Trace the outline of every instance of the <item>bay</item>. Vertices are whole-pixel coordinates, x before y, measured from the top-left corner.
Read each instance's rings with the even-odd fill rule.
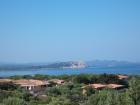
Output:
[[[16,70],[0,70],[0,77],[7,77],[17,75],[33,75],[37,74],[50,75],[61,75],[68,74],[66,75],[81,74],[101,74],[105,73],[110,74],[120,74],[135,75],[140,75],[140,67],[138,66],[139,67],[135,66],[137,67],[132,66],[134,67],[101,67],[103,68],[97,67],[88,68],[78,69],[32,69]]]

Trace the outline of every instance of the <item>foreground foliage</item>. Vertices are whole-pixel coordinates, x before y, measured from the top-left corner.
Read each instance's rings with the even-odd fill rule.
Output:
[[[10,78],[17,79],[22,78],[26,78],[31,79],[29,78],[40,79],[50,79],[54,78],[63,79],[69,83],[65,83],[67,84],[57,86],[55,85],[50,86],[52,87],[48,87],[42,92],[47,96],[47,100],[43,100],[38,97],[31,94],[25,91],[19,87],[11,84],[0,84],[0,105],[140,105],[140,77],[138,76],[130,76],[128,82],[120,80],[119,80],[114,76],[116,75],[109,75],[105,74],[101,75],[89,75],[83,74],[81,75],[73,75],[69,76],[65,75],[61,76],[48,76],[44,75],[26,76],[18,76],[12,77]],[[92,83],[97,83],[95,82],[106,83],[117,83],[125,85],[127,89],[126,90],[122,92],[115,90],[106,89],[98,91],[91,88],[87,88],[87,94],[82,94],[82,90],[81,87],[87,84]]]

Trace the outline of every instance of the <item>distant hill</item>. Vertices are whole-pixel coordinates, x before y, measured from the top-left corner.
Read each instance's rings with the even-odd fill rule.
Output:
[[[129,67],[136,66],[140,66],[140,63],[136,63],[124,61],[120,61],[110,60],[93,60],[95,61],[90,61],[86,62],[87,66],[90,67]]]
[[[69,62],[63,62],[55,63],[47,65],[47,68],[85,68],[86,67],[86,63],[79,61],[71,61]]]
[[[96,60],[92,61],[88,61],[86,62],[80,61],[75,61],[63,62],[47,63],[39,63],[41,64],[37,63],[23,64],[2,64],[1,62],[0,66],[0,70],[18,70],[33,69],[49,68],[48,69],[54,68],[63,69],[67,68],[76,69],[90,67],[131,67],[135,66],[133,67],[139,66],[140,68],[140,63],[135,63],[123,61],[107,60]]]
[[[18,70],[30,69],[34,69],[49,68],[56,68],[60,69],[61,67],[61,69],[68,68],[73,68],[71,69],[78,68],[85,68],[86,66],[87,65],[83,62],[79,61],[72,61],[68,62],[59,62],[55,63],[41,64],[28,64],[20,65],[22,64],[18,65],[14,64],[16,65],[13,64],[13,65],[10,64],[0,65],[0,70],[15,70],[20,69]]]

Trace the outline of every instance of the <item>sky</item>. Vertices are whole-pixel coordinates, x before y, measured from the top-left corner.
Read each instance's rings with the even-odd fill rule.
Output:
[[[69,61],[76,60],[93,60],[97,59],[102,60],[123,60],[127,61],[140,62],[140,0],[0,0],[0,62],[14,62],[18,63],[39,62]]]

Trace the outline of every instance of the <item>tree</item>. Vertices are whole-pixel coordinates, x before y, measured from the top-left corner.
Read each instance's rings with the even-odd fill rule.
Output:
[[[132,99],[130,98],[128,92],[123,92],[125,93],[120,93],[119,98],[119,100],[118,100],[120,104],[121,105],[133,105]]]
[[[86,90],[86,95],[89,96],[90,96],[95,93],[95,90],[91,87],[87,87]]]
[[[21,99],[13,97],[9,97],[9,98],[3,100],[2,105],[27,105],[25,101]]]
[[[61,92],[59,87],[51,87],[46,89],[46,94],[49,96],[57,96],[61,95]]]
[[[90,83],[89,76],[84,74],[79,74],[81,75],[78,75],[73,78],[73,82],[77,83],[81,83],[88,84]]]
[[[135,77],[134,77],[130,80],[129,84],[129,88],[128,92],[130,97],[132,100],[134,105],[140,105],[140,79],[139,79]]]
[[[8,83],[0,83],[0,89],[3,90],[14,90],[18,88],[18,86],[10,82]]]
[[[86,101],[85,105],[119,105],[118,98],[118,93],[114,91],[110,90],[103,90],[99,92],[98,92],[91,96],[87,102]]]
[[[53,97],[51,102],[48,104],[46,105],[74,105],[70,100],[63,96],[59,96],[61,97]]]

